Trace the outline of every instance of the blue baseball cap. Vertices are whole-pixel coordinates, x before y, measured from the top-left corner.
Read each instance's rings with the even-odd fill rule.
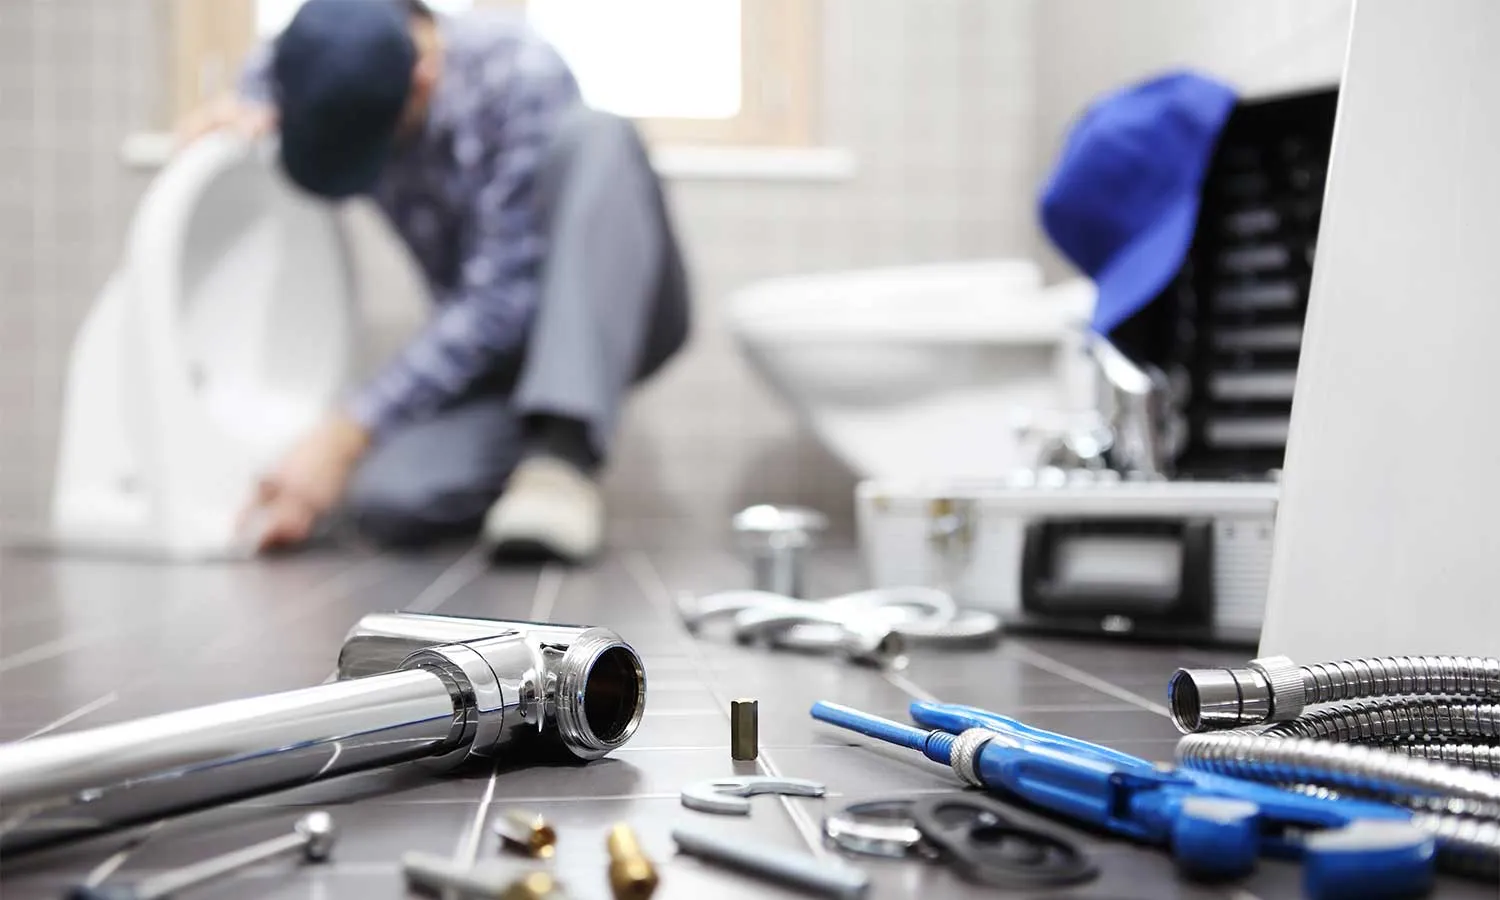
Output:
[[[1221,132],[1237,99],[1229,86],[1192,72],[1175,72],[1111,93],[1093,103],[1071,131],[1059,160],[1043,190],[1040,205],[1042,225],[1054,244],[1098,286],[1092,330],[1105,335],[1143,308],[1163,290],[1182,265],[1196,229],[1201,186]]]
[[[306,0],[275,42],[271,71],[281,134],[280,156],[283,167],[293,182],[312,193],[336,199],[367,192],[374,186],[394,144],[397,127],[409,95],[417,53],[405,7],[392,0]]]

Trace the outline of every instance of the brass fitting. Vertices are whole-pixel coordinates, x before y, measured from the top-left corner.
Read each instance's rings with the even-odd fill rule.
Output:
[[[659,879],[654,865],[641,849],[633,831],[626,823],[619,823],[612,828],[607,839],[607,847],[610,858],[609,879],[613,895],[618,900],[646,900],[652,896],[658,884]]]
[[[736,699],[731,702],[731,758],[737,761],[752,761],[758,757],[758,702],[753,699]]]
[[[501,900],[564,900],[565,896],[561,887],[550,873],[542,871],[535,871],[521,877],[510,884],[501,896]]]
[[[556,831],[538,814],[524,810],[514,809],[502,812],[493,823],[493,830],[500,839],[503,847],[536,858],[550,858],[555,851]]]

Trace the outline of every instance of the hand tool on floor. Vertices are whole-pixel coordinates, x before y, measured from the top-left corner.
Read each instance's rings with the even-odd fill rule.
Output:
[[[261,842],[245,848],[205,860],[131,884],[90,886],[84,885],[73,887],[68,894],[69,900],[155,900],[172,896],[183,890],[255,864],[299,852],[306,863],[320,863],[328,858],[337,839],[337,826],[328,812],[318,811],[303,816],[296,822],[293,833]]]
[[[511,868],[489,859],[468,867],[446,857],[424,852],[412,851],[402,855],[402,870],[408,886],[414,890],[441,896],[455,896],[464,900],[567,900],[562,887],[550,873],[542,871],[527,872],[519,875]]]
[[[807,854],[699,831],[677,828],[671,832],[680,852],[810,893],[845,900],[863,897],[868,891],[871,881],[866,873],[836,860],[825,862]]]
[[[499,839],[502,848],[512,850],[527,856],[542,858],[549,858],[554,855],[557,838],[555,830],[538,814],[525,810],[514,809],[501,812],[492,823],[492,829]]]
[[[680,795],[682,806],[699,811],[730,815],[749,815],[751,807],[748,797],[766,794],[812,797],[823,797],[827,789],[820,783],[805,779],[762,776],[738,776],[697,782],[683,789]]]
[[[633,830],[626,823],[617,823],[610,831],[606,841],[606,845],[610,860],[608,875],[614,900],[648,900],[656,890],[659,880],[655,865],[641,848]]]
[[[1309,858],[1324,851],[1302,838],[1311,831],[1343,829],[1357,822],[1374,821],[1409,826],[1402,841],[1395,840],[1395,829],[1382,830],[1375,841],[1368,831],[1348,833],[1351,841],[1366,840],[1361,866],[1332,866],[1316,859],[1305,869],[1307,894],[1315,898],[1344,896],[1338,892],[1354,888],[1368,898],[1407,897],[1432,882],[1433,839],[1412,825],[1410,812],[1385,803],[1303,794],[1253,782],[1193,770],[1159,768],[1145,760],[1062,735],[1034,728],[999,714],[960,705],[913,703],[910,712],[918,728],[835,704],[819,702],[811,710],[815,719],[924,753],[927,758],[951,767],[964,782],[991,790],[1110,833],[1157,846],[1170,847],[1181,870],[1198,877],[1229,878],[1248,874],[1260,854]],[[1328,883],[1321,877],[1331,871],[1341,872],[1339,885]]]
[[[644,711],[646,679],[640,656],[612,630],[426,615],[376,614],[363,617],[343,642],[336,681],[305,689],[218,704],[96,728],[0,745],[0,854],[8,854],[349,773],[420,759],[438,769],[530,751],[563,751],[583,761],[600,757],[624,744],[636,731]]]

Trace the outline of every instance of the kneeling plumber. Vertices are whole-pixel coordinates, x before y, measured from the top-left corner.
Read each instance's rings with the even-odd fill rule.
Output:
[[[477,530],[496,553],[586,561],[602,543],[603,506],[597,480],[629,388],[661,367],[685,342],[688,331],[688,283],[658,179],[631,122],[587,107],[566,62],[516,14],[480,11],[452,17],[435,13],[419,0],[307,0],[281,34],[252,54],[235,93],[195,113],[180,129],[183,140],[226,127],[251,136],[279,130],[279,163],[295,185],[330,202],[363,194],[376,202],[414,253],[434,301],[433,314],[405,349],[267,470],[246,510],[262,550],[301,544],[325,518],[344,517],[381,544],[410,545]]]

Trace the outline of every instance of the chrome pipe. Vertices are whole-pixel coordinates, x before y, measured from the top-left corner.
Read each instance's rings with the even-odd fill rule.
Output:
[[[636,731],[644,711],[645,672],[638,654],[611,630],[401,614],[366,616],[349,634],[339,655],[339,680],[316,687],[224,703],[97,728],[0,745],[0,854],[22,851],[381,766],[423,760],[440,769],[531,748],[551,746],[588,761],[623,745]]]

